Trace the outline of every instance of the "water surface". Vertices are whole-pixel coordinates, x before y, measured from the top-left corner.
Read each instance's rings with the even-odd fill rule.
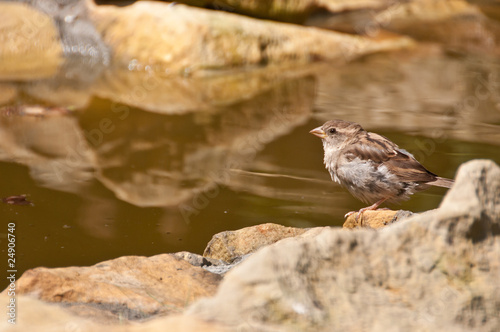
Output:
[[[92,84],[51,81],[6,82],[3,88],[14,90],[13,97],[3,103],[20,109],[28,105],[59,106],[69,113],[38,115],[2,111],[0,118],[0,198],[25,193],[35,206],[0,205],[0,217],[5,229],[0,232],[4,238],[10,221],[16,224],[16,259],[18,272],[40,266],[55,267],[92,264],[125,255],[152,255],[186,250],[200,254],[212,236],[218,232],[271,222],[293,227],[341,226],[346,212],[365,206],[332,182],[322,163],[323,154],[320,140],[307,132],[327,120],[338,118],[359,122],[368,130],[380,133],[414,154],[430,170],[442,176],[453,178],[460,164],[472,159],[485,158],[500,162],[500,64],[486,57],[460,57],[422,52],[418,54],[373,55],[344,66],[322,65],[274,71],[258,69],[231,73],[210,73],[200,78],[170,78],[148,72],[111,71]],[[438,207],[446,189],[433,188],[394,208],[420,212]],[[0,252],[6,256],[7,244],[2,237]]]

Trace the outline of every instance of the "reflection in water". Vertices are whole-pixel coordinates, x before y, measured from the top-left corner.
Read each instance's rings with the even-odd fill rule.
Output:
[[[39,182],[39,184],[59,190],[77,192],[82,188],[86,186],[86,182],[92,178],[92,169],[95,164],[95,158],[93,153],[89,148],[76,119],[68,116],[52,116],[44,117],[15,115],[5,115],[0,117],[0,160],[12,161],[29,166],[31,176]]]
[[[116,217],[118,213],[116,204],[113,199],[99,197],[87,195],[86,196],[78,210],[76,223],[80,226],[82,231],[95,238],[104,240],[116,238],[117,236],[116,221],[117,223]]]
[[[209,114],[191,114],[175,116],[167,116],[130,109],[122,119],[113,110],[103,113],[101,107],[89,107],[100,111],[97,113],[91,111],[83,114],[81,120],[82,127],[96,156],[96,177],[121,199],[137,206],[172,206],[188,201],[198,192],[202,192],[220,183],[226,183],[228,176],[226,168],[242,168],[268,143],[308,118],[314,98],[314,80],[309,78],[284,81],[273,88],[249,100],[244,100],[230,106],[216,108]]]
[[[13,105],[36,101],[48,104],[59,100],[79,106],[84,95],[86,106],[69,113],[32,116],[0,112],[0,168],[2,172],[0,197],[26,194],[35,207],[0,204],[0,216],[17,222],[24,254],[19,270],[37,266],[87,265],[106,259],[128,254],[143,255],[188,250],[201,253],[211,236],[217,232],[267,222],[304,227],[342,224],[344,211],[360,209],[360,203],[332,182],[322,163],[322,146],[307,132],[328,119],[341,118],[361,123],[367,130],[379,132],[413,153],[434,172],[451,178],[460,164],[474,158],[489,158],[499,162],[498,145],[500,141],[500,72],[497,59],[451,57],[433,49],[423,48],[411,53],[373,55],[341,67],[325,64],[280,72],[275,70],[175,79],[155,77],[162,82],[141,90],[152,77],[149,72],[108,73],[81,90],[71,86],[55,89],[40,82],[27,89],[27,85],[8,85],[14,90],[5,101]],[[421,211],[437,207],[445,191],[437,189],[417,195],[397,208]]]
[[[379,128],[395,129],[413,134],[420,134],[437,140],[450,138],[478,142],[497,144],[500,140],[500,75],[500,60],[493,58],[473,56],[461,57],[450,57],[433,47],[422,47],[416,52],[409,54],[376,55],[350,65],[335,69],[335,74],[318,76],[318,96],[314,107],[319,111],[314,114],[319,123],[331,119],[333,112],[336,117],[360,123],[374,131]]]

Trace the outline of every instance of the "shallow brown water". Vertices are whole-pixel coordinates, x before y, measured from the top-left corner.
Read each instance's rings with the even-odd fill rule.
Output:
[[[366,129],[386,136],[415,155],[430,170],[444,177],[453,177],[459,165],[471,159],[488,158],[500,163],[500,71],[498,62],[484,58],[400,54],[370,56],[342,67],[325,65],[277,73],[253,72],[171,80],[159,78],[157,84],[144,85],[148,76],[140,73],[130,82],[126,82],[127,73],[108,74],[108,81],[97,83],[97,88],[75,87],[79,95],[65,104],[60,88],[45,88],[42,81],[12,85],[20,91],[8,104],[15,105],[41,103],[62,106],[77,104],[75,100],[87,100],[69,115],[38,116],[3,114],[0,119],[2,140],[0,144],[0,198],[25,193],[35,206],[0,205],[0,216],[3,226],[0,252],[7,261],[7,223],[16,224],[16,265],[19,276],[25,269],[44,266],[88,265],[125,255],[149,255],[186,250],[200,254],[214,233],[270,222],[296,227],[341,226],[345,212],[361,208],[363,204],[332,183],[322,163],[322,145],[309,131],[329,119],[338,118],[360,122]],[[409,201],[395,207],[416,212],[437,208],[446,190],[437,188],[416,195]],[[138,86],[147,87],[143,90],[132,90]]]

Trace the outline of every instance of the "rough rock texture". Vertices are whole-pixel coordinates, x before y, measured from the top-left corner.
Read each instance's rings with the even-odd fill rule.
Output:
[[[138,324],[123,324],[123,322],[114,325],[108,324],[101,324],[93,320],[83,318],[75,315],[58,305],[47,303],[26,295],[21,295],[16,297],[18,314],[15,326],[9,323],[4,319],[0,320],[0,331],[24,332],[28,331],[45,332],[137,332],[163,332],[167,331],[184,332],[193,332],[197,331],[210,332],[229,332],[230,330],[214,323],[208,323],[192,317],[188,319],[180,315],[171,315],[167,317],[160,318]],[[9,297],[4,294],[0,294],[0,304],[8,303]]]
[[[236,258],[255,251],[260,248],[276,242],[282,239],[290,237],[294,237],[304,233],[306,229],[287,227],[270,223],[244,228],[234,231],[227,231],[214,235],[208,244],[204,252],[203,256],[214,259],[219,259],[227,262],[231,262]]]
[[[227,274],[215,297],[197,302],[188,311],[188,315],[202,318],[246,331],[329,331],[333,330],[382,331],[394,330],[405,331],[492,331],[500,328],[500,191],[500,168],[491,161],[470,161],[460,168],[455,185],[448,193],[439,209],[409,218],[405,221],[378,231],[364,230],[349,232],[337,229],[325,229],[311,237],[286,239],[262,249]]]
[[[18,295],[29,295],[43,301],[60,303],[78,315],[107,322],[141,320],[156,315],[161,315],[182,312],[184,308],[198,298],[211,295],[215,292],[220,280],[220,276],[208,272],[198,267],[193,266],[171,254],[165,254],[149,257],[127,256],[100,263],[90,267],[44,268],[36,268],[25,272],[17,281]]]
[[[235,258],[229,263],[223,260],[204,257],[200,255],[184,251],[175,253],[174,256],[179,259],[182,259],[194,266],[198,266],[212,273],[223,275],[250,256],[251,253],[241,256]]]
[[[376,211],[366,211],[361,215],[363,216],[356,219],[357,214],[353,214],[349,216],[343,224],[343,228],[347,228],[350,229],[363,227],[376,229],[381,228],[406,218],[412,215],[413,213],[409,211],[400,210],[396,211],[390,210],[378,210]]]

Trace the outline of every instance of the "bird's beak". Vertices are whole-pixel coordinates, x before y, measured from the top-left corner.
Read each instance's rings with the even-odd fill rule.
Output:
[[[322,127],[318,127],[308,132],[322,139],[327,137],[326,133],[320,128]]]

